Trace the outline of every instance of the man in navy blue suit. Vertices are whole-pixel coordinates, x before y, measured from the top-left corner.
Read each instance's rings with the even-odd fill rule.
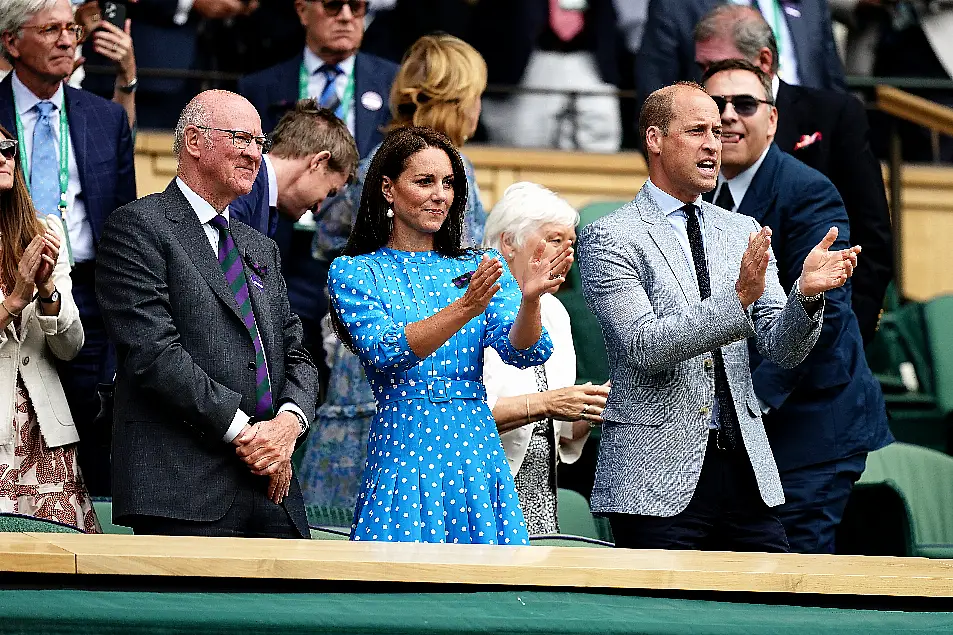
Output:
[[[780,78],[790,84],[819,88],[845,90],[844,72],[835,45],[827,0],[732,0],[733,4],[751,5],[760,10],[777,37],[779,46]],[[702,75],[695,62],[694,28],[703,16],[725,0],[650,0],[644,37],[635,64],[637,98],[640,104],[654,90],[680,80],[697,80]]]
[[[300,20],[306,31],[304,51],[293,58],[240,80],[238,89],[257,109],[261,117],[263,132],[272,131],[284,113],[294,108],[299,99],[315,98],[320,106],[332,110],[347,126],[356,142],[359,154],[363,158],[383,140],[383,126],[390,122],[389,94],[397,68],[395,63],[358,51],[362,43],[367,0],[296,0],[295,5]],[[314,224],[308,226],[309,214],[297,224],[281,215],[273,236],[279,246],[292,309],[301,319],[305,334],[305,345],[315,353],[321,339],[319,322],[326,312],[326,291],[327,269],[310,255]],[[318,364],[323,376],[327,376],[327,368]]]
[[[864,470],[867,453],[892,443],[882,393],[866,362],[857,320],[851,309],[849,284],[824,294],[823,330],[809,357],[794,369],[784,369],[762,358],[751,346],[752,382],[763,411],[765,426],[779,469],[786,500],[779,512],[792,551],[806,553],[833,553],[835,533],[855,481]],[[773,104],[770,78],[759,68],[744,60],[726,60],[712,64],[704,76],[705,86],[722,113],[722,166],[713,195],[714,204],[749,216],[774,230],[772,241],[781,284],[788,290],[797,283],[801,262],[822,237],[833,227],[839,232],[832,249],[848,248],[850,233],[847,214],[835,187],[825,176],[780,150],[773,142],[777,127],[777,111]]]
[[[78,458],[89,492],[94,495],[109,494],[109,449],[111,432],[106,426],[93,424],[100,407],[98,384],[111,384],[115,366],[94,292],[94,268],[97,249],[108,214],[136,198],[132,139],[127,116],[121,106],[86,92],[68,87],[63,80],[71,74],[78,34],[69,0],[47,0],[38,11],[32,11],[27,0],[7,0],[0,23],[4,52],[15,70],[0,83],[0,124],[18,134],[33,199],[39,213],[62,215],[68,230],[68,252],[74,263],[72,292],[78,306],[85,333],[85,346],[72,362],[58,362],[60,378],[81,438]],[[36,179],[49,172],[54,188]],[[61,147],[63,131],[69,140],[66,148]]]

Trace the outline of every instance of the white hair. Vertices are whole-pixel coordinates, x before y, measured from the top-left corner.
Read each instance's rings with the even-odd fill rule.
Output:
[[[3,8],[0,12],[0,36],[6,33],[10,33],[16,38],[21,37],[22,28],[33,16],[42,11],[52,9],[56,4],[58,0],[3,0]],[[2,45],[3,54],[12,64],[15,60]]]
[[[552,191],[540,185],[529,182],[518,182],[509,186],[491,210],[484,231],[483,246],[498,250],[502,250],[502,238],[504,234],[510,237],[515,247],[520,248],[525,244],[526,240],[544,224],[551,223],[575,228],[579,222],[579,214],[569,203]]]
[[[186,127],[190,125],[207,128],[211,126],[211,115],[204,99],[200,99],[204,93],[201,93],[188,103],[181,113],[174,131],[173,148],[173,153],[178,156],[184,145],[184,132]],[[206,140],[207,144],[211,144],[211,132],[207,129],[203,129],[203,135]]]

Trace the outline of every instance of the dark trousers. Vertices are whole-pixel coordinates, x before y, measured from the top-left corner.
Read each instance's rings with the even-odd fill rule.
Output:
[[[284,507],[273,502],[267,496],[267,487],[268,479],[264,477],[254,477],[249,474],[249,482],[239,490],[231,506],[222,518],[212,521],[197,521],[151,516],[131,516],[126,522],[137,535],[202,536],[223,537],[277,538],[292,539],[303,538]]]
[[[861,453],[845,459],[783,472],[781,476],[786,502],[777,509],[778,515],[786,530],[791,551],[798,553],[835,553],[835,532],[841,521],[854,484],[860,477],[865,467],[867,454]]]
[[[69,362],[57,360],[58,374],[80,437],[77,459],[89,494],[95,496],[109,496],[111,492],[110,469],[111,433],[111,415],[98,420],[101,406],[98,384],[112,384],[115,369],[114,354],[109,343],[101,313],[94,293],[94,262],[77,263],[71,274],[73,285],[72,294],[77,305],[85,336],[84,346],[76,357]]]
[[[627,514],[610,514],[609,519],[617,547],[641,549],[677,549],[782,552],[790,551],[784,529],[773,509],[767,507],[761,498],[750,462],[743,448],[736,450],[722,450],[717,447],[717,432],[711,431],[702,471],[691,501],[685,510],[671,517],[662,517]]]

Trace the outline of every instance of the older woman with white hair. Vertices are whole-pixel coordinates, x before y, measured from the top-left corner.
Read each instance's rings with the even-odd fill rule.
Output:
[[[558,462],[573,463],[579,458],[591,426],[600,422],[608,393],[608,386],[575,385],[576,362],[568,313],[557,298],[548,294],[540,297],[542,322],[553,341],[553,354],[544,365],[521,369],[504,364],[493,349],[485,350],[484,378],[488,399],[514,479],[519,498],[530,535],[559,533],[556,509],[556,467]],[[567,202],[548,189],[533,183],[521,182],[509,186],[488,216],[483,245],[501,252],[520,286],[531,261],[546,256],[566,243],[575,243],[579,214]],[[546,242],[545,252],[539,254],[536,247],[543,238]]]

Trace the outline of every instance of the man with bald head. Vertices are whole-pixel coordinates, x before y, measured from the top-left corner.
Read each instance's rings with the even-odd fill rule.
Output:
[[[579,237],[579,259],[586,302],[600,321],[608,352],[611,382],[591,503],[593,511],[609,517],[617,547],[765,551],[788,551],[785,530],[772,508],[785,500],[752,385],[746,338],[755,337],[761,355],[784,368],[795,366],[807,356],[819,336],[823,320],[825,291],[842,286],[853,272],[859,248],[827,251],[838,235],[833,228],[803,261],[800,278],[787,295],[779,283],[776,262],[770,249],[771,231],[751,219],[704,202],[700,195],[715,187],[720,166],[722,124],[717,105],[697,83],[681,83],[655,91],[645,101],[640,116],[640,134],[648,155],[649,179],[632,202],[586,227]]]
[[[249,192],[269,144],[255,108],[243,97],[224,91],[204,91],[184,108],[175,131],[174,149],[178,156],[177,178],[163,191],[117,209],[106,224],[97,261],[96,289],[108,331],[116,343],[118,361],[113,432],[113,521],[131,526],[137,534],[298,538],[309,536],[301,494],[289,460],[298,439],[304,435],[313,416],[317,390],[316,368],[302,345],[301,323],[290,310],[275,243],[237,220],[229,222],[228,203]]]

